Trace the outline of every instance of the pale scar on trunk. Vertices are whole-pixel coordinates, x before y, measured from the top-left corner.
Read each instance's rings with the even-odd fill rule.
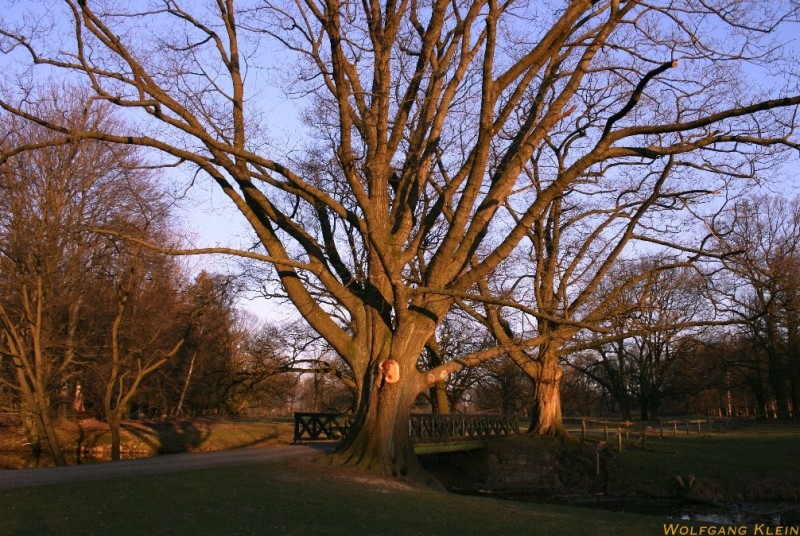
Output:
[[[393,359],[390,358],[383,362],[380,367],[383,374],[385,382],[389,384],[393,384],[398,382],[400,378],[400,370],[399,363]]]

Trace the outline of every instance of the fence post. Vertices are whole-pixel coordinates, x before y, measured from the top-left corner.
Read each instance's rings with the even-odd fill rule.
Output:
[[[596,475],[599,476],[601,467],[601,453],[602,449],[606,447],[606,443],[601,441],[596,444],[595,451],[596,449]]]
[[[677,436],[677,420],[674,420],[673,423],[673,429],[674,427],[673,434],[676,438]]]
[[[581,424],[581,443],[585,442],[586,438],[586,419],[582,417]]]
[[[606,443],[608,443],[609,439],[609,435],[608,428],[607,424],[604,424],[604,434]]]
[[[689,421],[687,421],[685,422],[686,434],[688,435],[690,434]]]
[[[664,436],[663,423],[660,419],[659,422],[659,438],[662,439],[663,439]]]
[[[618,427],[618,451],[621,452],[623,451],[623,445],[622,432],[621,427]]]
[[[596,450],[596,475],[599,476],[600,474],[600,450],[598,447]]]

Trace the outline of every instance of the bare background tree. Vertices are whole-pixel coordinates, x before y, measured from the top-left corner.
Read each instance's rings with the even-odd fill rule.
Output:
[[[716,279],[718,290],[728,308],[741,321],[743,338],[749,342],[743,348],[750,347],[751,365],[755,376],[757,411],[762,415],[773,413],[769,402],[774,398],[776,406],[775,412],[780,419],[788,419],[800,406],[800,386],[798,346],[798,306],[800,302],[800,290],[798,283],[800,268],[800,201],[774,197],[757,197],[739,203],[719,219],[715,228],[720,250],[732,253],[724,259],[724,272]]]
[[[710,314],[713,309],[705,291],[705,280],[699,272],[688,268],[654,273],[646,267],[653,264],[653,260],[639,262],[625,268],[635,274],[646,273],[652,276],[618,296],[615,317],[610,317],[609,342],[597,345],[594,350],[583,353],[581,360],[573,360],[571,364],[602,386],[617,403],[624,419],[632,419],[632,408],[638,406],[641,420],[657,419],[662,403],[685,366],[685,361],[694,353],[693,342],[701,335],[697,327],[713,323],[716,317]]]
[[[30,443],[43,445],[60,465],[66,463],[53,424],[55,414],[63,416],[81,380],[79,372],[89,355],[90,339],[103,330],[100,281],[115,262],[129,247],[92,233],[94,227],[111,228],[133,234],[163,216],[163,208],[156,203],[146,175],[136,169],[139,164],[132,149],[88,141],[52,144],[54,133],[38,125],[7,115],[2,119],[10,131],[3,144],[9,150],[22,145],[37,147],[34,151],[21,153],[7,160],[0,169],[0,267],[0,323],[4,371],[3,382],[12,388],[19,398]],[[38,104],[42,114],[82,128],[115,128],[107,107],[83,108],[81,93],[53,89],[48,99]]]

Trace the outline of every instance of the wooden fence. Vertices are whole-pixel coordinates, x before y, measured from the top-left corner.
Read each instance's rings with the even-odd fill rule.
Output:
[[[579,433],[582,443],[587,441],[601,443],[605,446],[616,444],[617,449],[621,451],[625,442],[630,442],[632,435],[637,445],[646,446],[649,439],[662,439],[666,436],[676,437],[696,434],[711,433],[715,430],[720,432],[728,427],[729,420],[707,418],[699,419],[677,419],[646,422],[618,421],[590,419],[565,419],[565,424],[570,432]]]

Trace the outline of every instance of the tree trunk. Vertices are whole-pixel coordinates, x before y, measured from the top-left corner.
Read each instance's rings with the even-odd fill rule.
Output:
[[[785,383],[786,379],[781,353],[773,348],[767,350],[768,358],[768,377],[775,397],[777,409],[777,418],[781,420],[790,420],[789,400]]]
[[[32,423],[35,429],[36,441],[34,448],[36,450],[40,449],[39,442],[43,439],[57,466],[65,466],[67,463],[59,442],[54,425],[50,416],[50,409],[47,396],[42,386],[35,384],[36,378],[35,374],[26,374],[20,360],[15,358],[14,362],[17,367],[18,383],[20,387],[24,405],[29,409]],[[29,379],[33,385],[29,383]]]
[[[444,414],[449,414],[451,411],[449,405],[449,401],[447,396],[446,385],[446,381],[438,381],[429,389],[430,393],[432,411],[433,413]]]
[[[111,440],[111,461],[119,461],[121,458],[121,420],[120,415],[108,415],[108,422],[110,430]]]
[[[649,402],[647,398],[643,397],[640,400],[640,421],[647,421],[649,416]]]
[[[778,349],[780,337],[777,326],[776,314],[769,305],[765,317],[765,330],[764,339],[762,343],[767,356],[767,378],[774,395],[776,403],[776,418],[787,421],[790,417],[789,404],[789,399],[785,383],[786,379],[786,372],[784,366],[782,352]]]
[[[350,465],[381,474],[427,480],[424,476],[424,472],[416,457],[409,433],[409,422],[410,408],[421,389],[415,374],[411,373],[401,374],[400,381],[392,384],[386,382],[379,370],[378,365],[374,365],[369,372],[369,381],[364,382],[357,412],[352,426],[346,438],[341,442],[332,455],[335,462]]]
[[[800,313],[795,308],[792,308],[787,319],[787,362],[789,382],[789,393],[792,410],[792,418],[798,419],[800,406]]]
[[[558,359],[558,345],[554,343],[547,343],[540,348],[541,369],[535,385],[534,401],[531,413],[531,420],[529,433],[545,436],[562,436],[566,434],[563,424],[563,418],[561,405],[560,382],[562,375]]]
[[[628,421],[632,420],[632,414],[629,401],[626,396],[617,398],[619,404],[622,417],[624,420]]]
[[[800,363],[796,362],[798,357],[794,356],[791,366],[792,366],[790,378],[791,397],[792,407],[792,418],[797,419],[800,417]]]
[[[56,410],[57,419],[60,421],[66,420],[69,416],[69,385],[65,380],[61,385],[58,391]]]
[[[58,466],[66,466],[67,462],[60,445],[56,432],[55,427],[50,416],[49,409],[49,405],[43,393],[37,393],[38,405],[37,410],[38,416],[37,423],[41,428],[42,435],[46,438],[48,447],[53,457],[54,463]]]
[[[660,418],[660,414],[659,410],[662,402],[662,399],[657,395],[650,400],[649,406],[649,416],[651,420],[655,421]]]
[[[612,403],[612,412],[614,411],[613,404],[615,402],[617,403],[623,419],[627,421],[632,420],[632,408],[631,398],[627,390],[627,387],[623,381],[619,380],[613,381],[610,382],[610,388],[606,390],[611,397]]]
[[[443,380],[439,380],[429,388],[429,394],[431,402],[432,413],[447,414],[451,412],[451,410],[446,388],[448,384]],[[430,357],[430,366],[433,368],[444,364],[445,360],[442,356],[442,350],[435,336],[431,336],[426,346]]]
[[[51,416],[50,400],[47,391],[49,376],[49,363],[43,347],[43,294],[41,277],[37,277],[37,287],[33,295],[35,308],[31,307],[30,298],[24,286],[22,291],[25,298],[25,310],[28,321],[32,346],[32,362],[26,359],[21,352],[13,359],[18,367],[19,386],[27,385],[30,380],[30,386],[26,388],[28,396],[32,396],[31,405],[35,415],[35,422],[39,430],[40,436],[45,438],[56,465],[61,466],[67,465],[65,457],[61,448]],[[21,343],[16,346],[21,349],[26,345]]]
[[[24,396],[20,402],[19,415],[22,421],[23,432],[28,443],[32,446],[33,454],[38,458],[41,453],[41,437],[38,426],[35,421],[36,417],[33,412],[30,404]]]
[[[187,373],[184,382],[179,399],[175,412],[175,416],[178,417],[182,416],[183,412],[183,407],[186,395],[188,391],[192,377],[196,358],[198,352],[199,351],[195,350],[192,355]],[[200,332],[202,335],[202,328]]]
[[[755,400],[754,409],[754,414],[757,419],[762,419],[767,418],[766,407],[767,401],[767,397],[765,389],[765,384],[761,361],[761,357],[759,352],[754,352],[753,364],[754,370],[754,376],[751,383]]]

